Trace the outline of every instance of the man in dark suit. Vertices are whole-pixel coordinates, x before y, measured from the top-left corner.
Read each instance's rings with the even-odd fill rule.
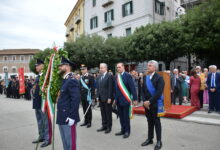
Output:
[[[76,126],[79,121],[80,121],[79,114],[80,93],[80,86],[78,80],[74,78],[74,76],[72,72],[71,73],[71,69],[75,67],[75,64],[64,57],[62,57],[61,63],[59,67],[59,73],[64,76],[63,77],[62,84],[60,90],[60,95],[58,99],[57,108],[57,120],[56,122],[59,126],[61,137],[63,144],[63,149],[66,150],[76,150]]]
[[[130,104],[131,106],[133,101],[136,106],[137,104],[137,95],[134,83],[132,78],[130,74],[126,72],[125,73],[125,68],[123,63],[118,63],[117,65],[117,69],[118,75],[116,76],[115,83],[115,102],[118,108],[118,113],[120,120],[121,127],[121,131],[115,134],[117,136],[123,135],[123,138],[128,138],[130,135],[130,118],[129,114]],[[125,96],[124,92],[127,91],[127,93]],[[126,95],[133,95],[128,97]]]
[[[114,83],[113,76],[107,72],[108,67],[107,69],[107,64],[103,63],[101,63],[100,66],[100,71],[101,75],[97,77],[97,100],[99,101],[100,105],[102,121],[102,127],[96,131],[99,131],[97,132],[105,131],[106,134],[111,132],[112,124],[112,111],[113,93],[113,81]]]
[[[176,105],[176,100],[178,97],[179,101],[179,105],[182,105],[183,98],[182,93],[181,84],[183,81],[182,77],[179,75],[179,73],[178,69],[174,69],[173,72],[173,74],[171,76],[171,93],[172,99],[171,97],[172,101],[172,104],[175,105]]]
[[[210,73],[208,74],[207,83],[209,94],[209,108],[208,113],[212,113],[213,111],[217,111],[220,115],[220,73],[217,72],[217,67],[214,65],[212,65],[208,68],[210,69]]]
[[[87,128],[89,128],[91,127],[92,117],[92,112],[91,105],[93,98],[94,100],[95,93],[94,80],[93,76],[88,73],[87,67],[83,64],[82,64],[80,69],[82,74],[80,81],[81,93],[81,99],[83,110],[85,117],[84,123],[79,126],[87,126]]]
[[[146,146],[150,144],[153,144],[154,132],[154,126],[155,126],[157,138],[157,143],[155,147],[155,150],[159,150],[162,146],[161,137],[161,124],[160,119],[158,116],[158,100],[162,95],[165,83],[164,82],[163,78],[157,73],[156,72],[158,68],[158,63],[155,61],[153,60],[148,62],[148,69],[149,75],[144,77],[143,82],[143,99],[145,109],[145,113],[147,118],[148,124],[148,138],[143,144],[142,142],[142,146]],[[149,89],[149,82],[151,82],[153,87],[155,90],[155,92],[153,93],[149,92],[153,89]],[[146,79],[148,78],[151,80],[148,80]],[[147,83],[146,80],[148,81]]]
[[[45,147],[49,145],[50,144],[49,137],[49,130],[47,114],[44,113],[41,109],[42,97],[40,93],[40,88],[39,81],[40,83],[40,78],[42,74],[41,72],[42,72],[44,66],[44,62],[42,60],[38,59],[37,58],[37,63],[35,64],[36,68],[36,72],[38,72],[38,77],[37,75],[34,85],[34,87],[33,92],[34,90],[33,97],[33,109],[35,109],[35,112],[37,120],[39,133],[39,138],[31,143],[35,143],[44,142],[41,146],[41,147]]]

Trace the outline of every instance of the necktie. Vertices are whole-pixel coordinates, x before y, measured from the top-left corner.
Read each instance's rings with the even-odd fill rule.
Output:
[[[211,86],[211,87],[215,87],[215,78],[214,73],[212,73]]]

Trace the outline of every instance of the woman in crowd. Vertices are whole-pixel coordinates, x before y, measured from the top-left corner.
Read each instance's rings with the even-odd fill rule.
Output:
[[[205,84],[205,89],[203,95],[203,103],[205,104],[209,104],[209,97],[207,85]],[[205,83],[207,80],[208,74],[208,69],[206,68],[204,68],[205,79]]]
[[[182,94],[184,103],[187,103],[188,92],[189,88],[189,76],[187,75],[187,71],[183,71],[181,75],[184,81],[184,82],[181,83]]]
[[[198,108],[198,110],[200,109],[200,105],[199,94],[201,82],[200,78],[197,74],[196,70],[194,68],[191,72],[190,82],[190,86],[191,100],[191,106],[194,106]]]

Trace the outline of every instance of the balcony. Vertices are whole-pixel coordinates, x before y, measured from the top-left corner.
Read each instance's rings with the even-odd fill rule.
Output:
[[[69,35],[69,32],[66,32],[66,35],[64,36],[69,37],[70,33]]]
[[[201,3],[201,0],[181,0],[181,6],[185,8],[185,9],[189,8],[193,8],[192,7]]]
[[[75,24],[79,24],[81,21],[80,15],[77,15],[75,18]]]
[[[103,0],[102,6],[105,7],[106,7],[114,3],[114,0]]]
[[[107,30],[108,30],[114,27],[112,23],[112,21],[107,21],[109,22],[105,22],[103,29],[104,31]]]

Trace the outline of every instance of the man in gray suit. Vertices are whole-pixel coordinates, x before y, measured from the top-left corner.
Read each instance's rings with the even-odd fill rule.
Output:
[[[175,105],[176,105],[176,100],[178,97],[179,101],[179,105],[182,105],[183,98],[182,95],[182,91],[181,84],[183,81],[182,77],[179,75],[179,73],[178,69],[174,69],[173,72],[173,74],[171,76],[171,88],[172,104]]]
[[[105,131],[106,135],[107,134],[111,132],[112,124],[112,112],[113,94],[113,76],[109,73],[108,73],[107,69],[107,64],[103,63],[101,63],[100,66],[100,76],[97,77],[97,100],[99,101],[100,105],[102,121],[102,127],[96,131],[98,132]]]

